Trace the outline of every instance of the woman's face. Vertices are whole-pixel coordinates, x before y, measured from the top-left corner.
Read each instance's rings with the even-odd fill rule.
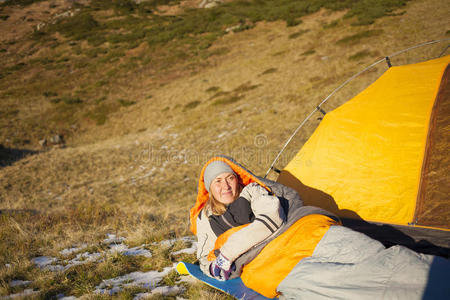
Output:
[[[210,190],[214,198],[221,203],[227,205],[233,202],[238,197],[239,189],[239,184],[236,175],[229,173],[222,173],[213,180],[210,187]]]

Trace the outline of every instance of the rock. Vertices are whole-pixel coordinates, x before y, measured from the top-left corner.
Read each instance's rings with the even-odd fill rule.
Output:
[[[39,31],[44,28],[46,24],[44,23],[40,23],[36,25],[36,30]]]
[[[213,8],[224,2],[221,0],[201,0],[203,1],[199,4],[199,8]]]
[[[50,142],[53,144],[59,144],[63,143],[63,140],[61,135],[57,134],[55,135],[50,138]]]
[[[225,29],[225,32],[229,33],[230,32],[234,32],[236,30],[240,29],[241,25],[240,24],[238,25],[234,25],[236,26],[229,27]]]
[[[46,138],[45,138],[41,140],[39,140],[39,145],[42,147],[46,146],[47,142]]]

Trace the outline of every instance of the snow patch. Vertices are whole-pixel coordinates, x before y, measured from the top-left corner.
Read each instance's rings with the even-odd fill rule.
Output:
[[[175,296],[185,291],[185,288],[180,286],[163,286],[153,289],[151,292],[143,293],[136,294],[133,300],[138,300],[143,299],[147,297],[153,296],[157,294],[159,294],[163,296]]]
[[[25,290],[19,293],[9,295],[1,299],[7,299],[24,298],[29,297],[34,295],[39,294],[39,291],[35,291],[32,289],[25,289]]]
[[[84,264],[89,262],[93,262],[98,260],[102,255],[101,253],[97,252],[93,253],[85,252],[79,254],[74,258],[72,260],[68,261],[68,263],[65,267],[65,269],[67,269],[73,266]]]
[[[110,279],[104,280],[101,284],[97,286],[94,292],[104,294],[112,295],[121,291],[123,287],[135,286],[139,286],[145,288],[151,289],[155,289],[157,285],[174,267],[173,266],[164,268],[161,272],[156,271],[142,272],[138,271],[118,277]]]
[[[66,249],[61,250],[59,253],[64,256],[68,256],[69,255],[80,251],[88,247],[88,245],[86,244],[84,244],[79,247],[74,247]]]
[[[11,286],[9,287],[15,287],[28,285],[32,282],[30,281],[16,280],[12,280],[9,285]]]
[[[102,244],[110,244],[114,243],[119,244],[126,240],[126,238],[122,237],[118,237],[114,234],[107,234],[107,238],[103,240]]]
[[[146,249],[144,249],[145,245],[144,244],[140,246],[131,248],[128,248],[128,246],[122,243],[117,245],[110,246],[110,252],[113,253],[119,253],[126,256],[142,256],[150,258],[152,255],[150,251]]]
[[[57,259],[52,257],[44,256],[38,256],[40,257],[36,257],[31,260],[32,262],[42,268],[43,267],[44,267],[51,264],[52,263],[57,261]]]
[[[192,246],[190,248],[186,248],[175,252],[170,253],[173,255],[179,255],[183,253],[188,254],[195,254],[197,250],[197,242],[192,242]]]
[[[196,241],[195,237],[187,236],[185,237],[184,237],[173,239],[165,240],[158,243],[158,242],[153,243],[152,245],[157,245],[159,244],[163,246],[168,247],[172,246],[178,241],[190,242],[192,243],[196,242]]]
[[[64,296],[64,294],[59,294],[55,297],[59,300],[74,300],[78,299],[77,297],[73,296]]]

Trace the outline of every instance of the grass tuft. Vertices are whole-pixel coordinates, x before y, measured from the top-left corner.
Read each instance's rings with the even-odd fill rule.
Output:
[[[134,101],[127,100],[123,99],[119,99],[117,100],[121,106],[126,107],[136,104],[136,102]]]
[[[322,28],[324,29],[328,29],[332,28],[337,27],[338,23],[339,25],[339,20],[335,20],[331,22],[323,25]]]
[[[260,76],[270,74],[277,72],[278,69],[276,68],[271,68],[267,69],[260,74]]]
[[[310,49],[306,51],[301,54],[301,55],[306,56],[311,55],[317,52],[313,49]]]
[[[204,91],[208,93],[213,92],[218,92],[220,89],[221,88],[217,86],[214,86],[210,87],[206,90]]]
[[[310,30],[300,30],[300,31],[293,33],[288,36],[289,39],[294,39],[299,37],[305,33],[309,31]]]
[[[234,95],[227,97],[218,99],[212,103],[214,104],[212,105],[226,105],[234,103],[242,99],[244,97],[242,96],[238,96]]]
[[[373,30],[367,30],[351,35],[350,35],[338,40],[336,44],[339,45],[353,45],[358,43],[363,39],[375,36],[381,35],[384,31],[381,29],[377,29]]]
[[[77,97],[68,96],[64,96],[60,98],[55,98],[50,100],[51,102],[56,104],[61,103],[63,103],[69,105],[80,104],[84,101]]]
[[[184,106],[183,111],[185,111],[193,109],[197,107],[201,102],[199,101],[193,101],[191,102],[190,102]]]
[[[359,60],[361,59],[369,56],[373,54],[368,50],[366,49],[361,51],[360,51],[354,54],[349,57],[349,60]]]
[[[97,34],[100,28],[99,24],[90,13],[86,12],[87,13],[81,13],[71,17],[61,19],[55,24],[50,27],[52,32],[58,31],[65,36],[77,40],[86,39],[93,36]]]

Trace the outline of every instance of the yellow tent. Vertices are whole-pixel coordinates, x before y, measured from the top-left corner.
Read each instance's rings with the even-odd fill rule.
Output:
[[[450,96],[448,80],[450,56],[421,63],[389,68],[379,79],[354,98],[326,115],[318,128],[294,158],[288,164],[280,174],[278,181],[294,188],[300,193],[306,205],[312,205],[322,207],[343,217],[390,224],[420,226],[450,230],[450,195],[449,140]]]

